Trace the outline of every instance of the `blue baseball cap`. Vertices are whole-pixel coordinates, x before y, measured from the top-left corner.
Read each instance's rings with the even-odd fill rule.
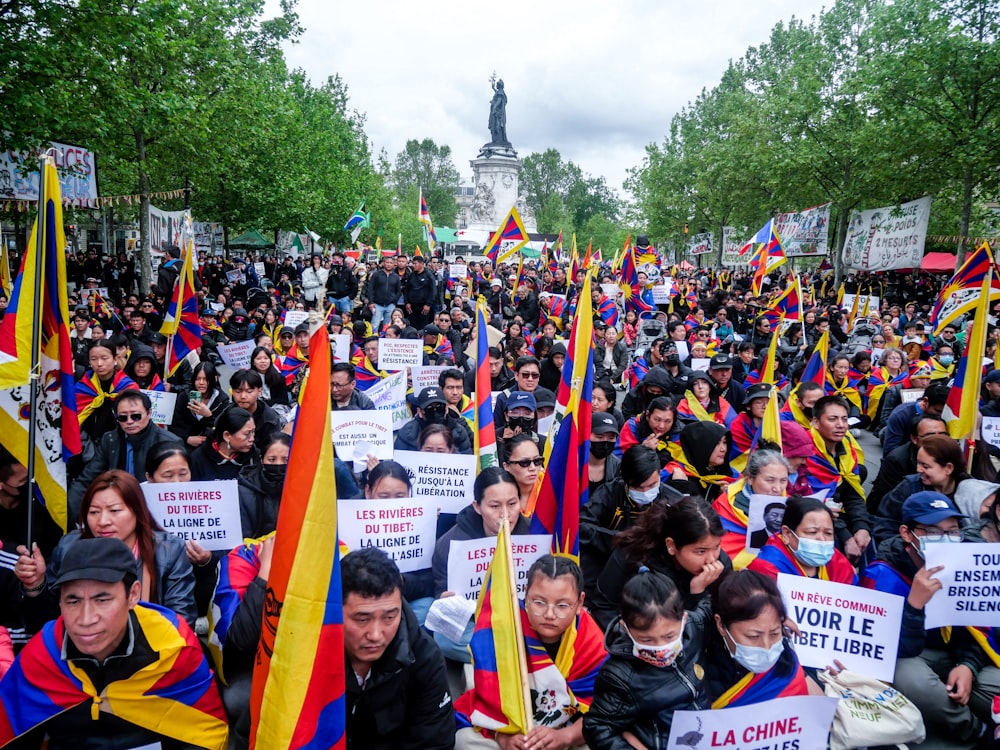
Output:
[[[915,493],[905,500],[902,507],[902,520],[906,523],[913,522],[931,525],[950,518],[963,518],[967,517],[957,509],[946,495],[933,491],[921,491]]]
[[[530,393],[522,391],[512,391],[509,396],[506,407],[507,411],[520,407],[526,407],[533,411],[537,411],[537,404],[534,395]]]

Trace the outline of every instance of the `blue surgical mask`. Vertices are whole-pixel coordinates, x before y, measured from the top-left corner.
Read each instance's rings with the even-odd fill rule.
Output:
[[[951,365],[954,361],[954,355],[941,355],[938,359],[941,364],[945,366]]]
[[[925,555],[926,549],[928,544],[936,544],[961,543],[962,539],[954,539],[944,534],[941,539],[935,540],[930,540],[925,536],[920,536],[914,535],[918,541],[918,550],[923,558]]]
[[[792,552],[799,562],[808,567],[821,567],[830,562],[834,553],[834,542],[802,538],[792,532],[793,536],[798,540],[798,548]]]
[[[645,506],[650,504],[658,498],[659,494],[659,487],[658,485],[650,489],[643,491],[632,488],[628,489],[629,498],[638,505]]]
[[[735,641],[727,627],[726,632],[735,645],[735,652],[730,652],[735,661],[752,673],[759,674],[766,672],[774,666],[780,658],[784,650],[784,644],[783,639],[779,639],[772,647],[768,648],[746,646]]]

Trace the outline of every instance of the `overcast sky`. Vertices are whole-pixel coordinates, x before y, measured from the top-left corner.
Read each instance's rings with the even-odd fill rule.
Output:
[[[717,84],[730,59],[741,58],[748,47],[766,42],[774,25],[795,16],[808,19],[825,5],[821,0],[688,0],[618,0],[601,4],[548,0],[494,2],[364,0],[357,2],[298,0],[298,12],[305,31],[297,44],[285,46],[289,66],[303,68],[315,85],[338,73],[348,85],[351,106],[366,115],[366,129],[375,155],[384,147],[393,160],[409,138],[428,138],[450,146],[464,185],[472,183],[469,162],[490,138],[487,125],[493,70],[503,79],[508,96],[507,135],[521,157],[552,147],[590,173],[604,176],[618,191],[630,168],[641,164],[646,144],[663,140],[673,115],[705,89]],[[272,15],[278,7],[277,0],[266,0]]]

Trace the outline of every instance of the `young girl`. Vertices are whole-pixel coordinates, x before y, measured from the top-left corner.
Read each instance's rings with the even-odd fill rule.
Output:
[[[682,597],[673,580],[643,568],[623,588],[621,618],[611,626],[606,637],[609,657],[598,674],[590,710],[583,718],[583,732],[589,748],[599,750],[629,746],[650,748],[667,746],[674,710],[700,710],[708,707],[707,691],[702,682],[704,668],[699,664],[707,623],[711,615],[710,597],[704,594],[695,611],[685,612]]]
[[[625,343],[631,350],[634,346],[637,338],[638,324],[639,323],[637,313],[631,310],[626,313],[623,329],[623,337]]]

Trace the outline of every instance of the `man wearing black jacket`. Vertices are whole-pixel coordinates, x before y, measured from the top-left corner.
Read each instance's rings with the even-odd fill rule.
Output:
[[[336,306],[338,312],[352,312],[354,304],[354,300],[358,290],[358,280],[351,270],[344,265],[346,256],[342,253],[338,252],[332,255],[326,287],[326,293]]]
[[[378,331],[383,322],[388,321],[399,297],[402,289],[400,277],[395,272],[396,261],[393,257],[385,256],[382,260],[382,267],[372,272],[368,278],[367,287],[367,297],[372,316],[371,322],[373,331]]]
[[[434,274],[426,268],[426,262],[423,256],[417,256],[413,258],[413,272],[404,280],[402,289],[405,307],[410,324],[419,330],[423,329],[433,318],[437,287],[437,280]]]

